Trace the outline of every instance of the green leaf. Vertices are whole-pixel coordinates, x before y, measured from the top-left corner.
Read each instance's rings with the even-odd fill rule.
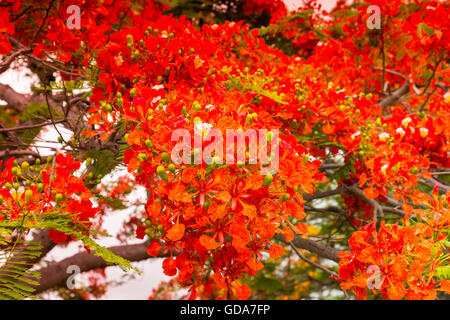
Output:
[[[417,33],[419,38],[422,38],[422,30],[426,35],[430,36],[434,35],[434,29],[433,29],[424,23],[422,22],[418,25],[417,29]]]

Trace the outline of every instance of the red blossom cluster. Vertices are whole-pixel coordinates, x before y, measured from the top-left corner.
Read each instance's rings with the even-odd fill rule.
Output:
[[[65,26],[67,1],[62,1],[59,9],[51,12],[26,10],[32,1],[15,1],[3,11],[0,23],[0,54],[8,54],[12,48],[8,33],[30,49],[37,60],[58,63],[56,69],[65,80],[89,79],[93,85],[88,113],[90,129],[83,130],[84,137],[104,141],[122,132],[127,146],[122,159],[137,184],[145,187],[148,194],[144,219],[132,218],[137,237],[151,239],[147,254],[165,257],[162,266],[166,275],[177,276],[178,285],[189,288],[191,300],[200,294],[220,299],[249,298],[251,291],[241,280],[262,270],[265,257],[277,258],[283,254],[283,247],[272,239],[280,233],[288,243],[297,235],[306,235],[304,197],[313,195],[320,184],[332,180],[345,191],[342,196],[352,225],[358,229],[349,238],[350,251],[340,252],[339,274],[342,290],[353,289],[357,298],[367,298],[369,274],[366,268],[375,264],[380,270],[380,285],[372,291],[390,299],[435,299],[437,290],[449,292],[449,280],[436,280],[434,271],[445,264],[445,244],[449,228],[448,194],[441,195],[435,187],[432,197],[418,190],[419,180],[430,179],[435,168],[449,168],[449,101],[440,88],[448,87],[448,4],[437,1],[371,1],[382,9],[382,31],[366,29],[367,4],[345,5],[341,0],[331,13],[323,13],[315,1],[309,1],[295,13],[288,13],[282,1],[244,1],[244,14],[267,12],[271,17],[268,29],[253,28],[243,21],[204,24],[200,28],[185,16],[177,17],[163,13],[167,7],[156,1],[142,1],[135,7],[132,1],[69,1],[81,8],[81,30],[72,30]],[[73,173],[81,166],[71,155],[59,154],[54,163],[33,166],[37,171],[29,176],[9,159],[0,180],[0,212],[7,212],[8,219],[54,211],[63,212],[84,224],[100,210],[92,206],[93,195]],[[276,174],[260,175],[261,163],[209,164],[174,164],[170,156],[175,144],[171,133],[182,128],[193,136],[206,133],[210,128],[221,130],[278,129],[280,134],[278,142],[279,164]],[[390,209],[404,214],[401,224],[389,224],[376,214],[381,205],[402,202],[403,208]],[[321,169],[322,159],[341,159],[343,174],[330,177]],[[268,44],[264,37],[281,35],[291,42],[292,56]],[[20,175],[40,181],[24,192],[15,182]],[[114,198],[131,189],[125,179],[109,196]],[[63,242],[68,238],[63,232],[50,231],[54,242]],[[412,94],[403,100],[385,100],[400,92]],[[203,151],[191,149],[194,158]],[[351,194],[356,186],[363,194]]]

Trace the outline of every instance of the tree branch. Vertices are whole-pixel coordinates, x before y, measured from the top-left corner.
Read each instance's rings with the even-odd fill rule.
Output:
[[[338,253],[339,251],[332,247],[323,245],[315,241],[308,239],[300,237],[296,237],[290,242],[295,245],[295,247],[307,250],[313,253],[315,253],[324,258],[337,262],[339,262]],[[280,234],[276,234],[274,238],[275,239],[286,243],[284,235]]]
[[[396,90],[390,95],[382,99],[379,103],[380,106],[384,109],[388,107],[397,104],[400,100],[401,102],[402,97],[408,93],[410,89],[409,86],[409,81],[407,80],[401,87]]]
[[[14,108],[18,111],[23,111],[24,107],[27,103],[27,99],[24,95],[17,92],[8,85],[2,84],[0,84],[0,99],[5,101],[9,104],[8,105]]]
[[[67,268],[72,265],[78,266],[82,272],[93,270],[99,268],[103,268],[108,266],[104,260],[100,256],[95,256],[93,252],[89,253],[83,252],[74,255],[42,269],[38,270],[41,274],[40,284],[36,288],[35,294],[37,294],[65,283],[70,274],[67,273]],[[147,249],[149,241],[139,244],[113,246],[108,248],[111,252],[132,262],[144,260],[152,257],[147,254]],[[162,253],[159,257],[166,257]]]
[[[311,265],[337,278],[340,277],[336,273],[326,268],[321,265],[316,263],[309,259],[305,257],[300,253],[295,245],[291,242],[289,244],[298,256],[301,259]]]
[[[20,126],[8,128],[0,128],[0,133],[4,132],[19,131],[29,129],[37,128],[46,126],[51,125],[54,123],[51,122],[45,122],[37,124]],[[58,120],[53,122],[56,124],[62,123],[66,121],[67,120]]]
[[[31,49],[27,48],[21,48],[17,50],[16,50],[13,52],[0,63],[0,74],[6,71],[14,60],[21,55],[24,54],[31,52]]]
[[[450,191],[450,186],[445,185],[439,181],[433,178],[428,178],[430,179],[420,179],[420,182],[425,185],[433,189],[436,186],[434,185],[438,185],[438,189],[439,193],[444,194],[449,191]]]
[[[306,194],[302,197],[308,202],[315,199],[319,199],[335,195],[341,194],[344,190],[344,188],[340,187],[338,188],[321,192],[316,192],[312,195]]]

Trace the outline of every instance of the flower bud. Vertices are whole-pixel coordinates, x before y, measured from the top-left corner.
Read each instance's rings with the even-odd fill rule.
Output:
[[[127,34],[126,38],[127,42],[127,43],[132,44],[134,40],[133,41],[133,36],[131,34]]]
[[[60,205],[59,204],[64,198],[64,196],[62,194],[58,193],[57,195],[56,193],[55,199],[56,205]]]
[[[170,161],[170,157],[168,153],[167,152],[163,152],[162,154],[161,152],[161,156],[164,162],[165,161],[167,163],[171,162]]]
[[[12,174],[15,176],[19,176],[21,173],[21,171],[19,167],[13,167],[11,170]]]
[[[29,189],[25,191],[24,197],[25,201],[25,205],[26,205],[31,201],[33,193],[31,193],[33,192]]]
[[[168,181],[168,178],[166,170],[166,169],[162,166],[161,165],[157,167],[156,171],[158,175],[162,180],[167,181]]]
[[[146,154],[142,153],[141,153],[139,154],[138,154],[137,158],[141,161],[147,161],[147,159],[148,159]]]
[[[267,186],[271,184],[273,180],[273,175],[269,174],[267,175],[266,175],[263,182],[263,186]]]
[[[199,102],[198,101],[194,101],[193,106],[194,110],[196,111],[200,111],[202,108]]]

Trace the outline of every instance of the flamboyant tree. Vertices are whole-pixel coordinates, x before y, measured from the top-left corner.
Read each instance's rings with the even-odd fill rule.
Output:
[[[173,278],[148,294],[154,299],[185,298],[194,299],[292,299],[314,297],[405,299],[438,299],[450,294],[449,238],[450,226],[449,71],[449,5],[443,1],[428,0],[338,1],[332,12],[325,12],[315,0],[301,1],[299,9],[291,13],[281,0],[165,1],[113,0],[4,0],[0,2],[0,72],[28,70],[36,79],[30,95],[20,94],[5,84],[0,84],[0,268],[0,299],[19,299],[51,290],[66,298],[102,297],[109,284],[104,269],[111,264],[135,270],[131,262],[160,256],[164,273]],[[258,137],[258,151],[264,149],[272,162],[278,156],[276,172],[263,174],[261,169],[268,164],[254,158],[252,143],[245,144],[245,160],[231,163],[220,160],[220,139],[207,139],[211,132],[232,130],[265,132]],[[96,242],[104,235],[103,220],[130,205],[136,205],[117,237],[124,245],[106,248]],[[85,247],[78,253],[60,261],[45,262],[47,253],[74,241]],[[71,290],[65,288],[69,265],[89,274],[90,286]],[[189,133],[188,148],[182,151],[187,163],[174,161],[172,152],[180,141],[172,137],[176,130]],[[56,134],[56,147],[50,147],[51,156],[43,156],[38,144],[51,127]],[[137,187],[146,189],[147,202],[141,204],[129,198]],[[111,184],[102,178],[125,167],[127,172]],[[219,145],[212,160],[202,157],[203,151]],[[136,236],[143,243],[126,244]],[[60,133],[63,128],[71,133],[69,139]],[[234,145],[224,153],[234,155]]]

